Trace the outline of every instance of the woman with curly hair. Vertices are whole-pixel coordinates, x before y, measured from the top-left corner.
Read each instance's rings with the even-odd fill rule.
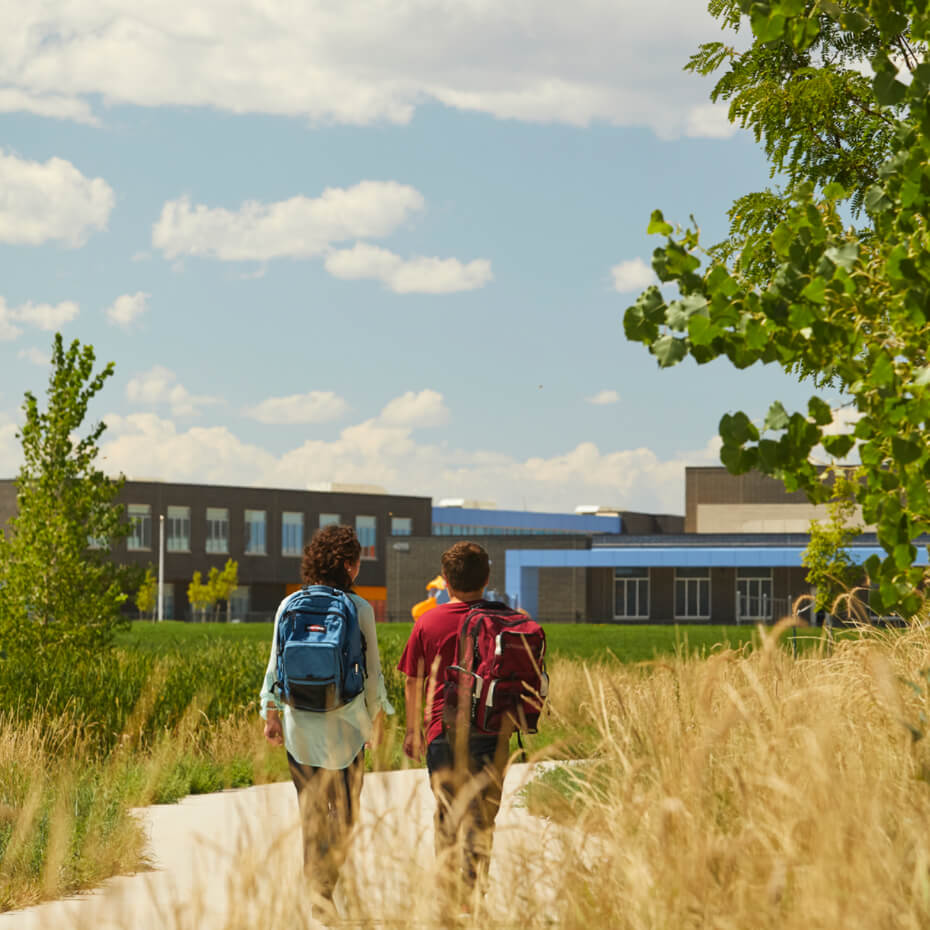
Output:
[[[322,713],[298,709],[282,702],[274,687],[277,675],[278,624],[288,604],[299,592],[287,596],[277,608],[271,651],[261,694],[261,715],[265,719],[264,734],[269,743],[284,746],[300,806],[304,851],[304,870],[312,888],[323,900],[331,902],[339,870],[346,857],[351,829],[357,817],[364,769],[364,747],[370,742],[380,712],[394,713],[387,699],[380,662],[373,608],[369,603],[350,590],[360,569],[360,544],[352,527],[332,525],[319,529],[304,549],[301,572],[304,585],[325,585],[348,594],[355,604],[365,652],[367,675],[363,691],[344,705]]]

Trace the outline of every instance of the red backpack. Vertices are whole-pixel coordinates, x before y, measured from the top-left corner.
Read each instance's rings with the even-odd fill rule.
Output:
[[[501,731],[509,720],[518,731],[536,733],[540,713],[548,693],[548,677],[545,671],[546,638],[542,627],[527,615],[498,602],[480,601],[467,612],[458,635],[456,663],[446,669],[443,721],[449,728],[464,720],[470,721],[471,733],[491,735]]]

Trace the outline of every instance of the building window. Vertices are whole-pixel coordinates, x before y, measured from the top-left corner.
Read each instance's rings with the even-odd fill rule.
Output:
[[[175,619],[175,585],[172,583],[164,583],[162,587],[163,601],[163,613],[164,619]],[[157,600],[156,602],[156,612],[157,610]]]
[[[245,514],[245,545],[244,550],[246,554],[257,555],[266,555],[266,511],[246,509]]]
[[[355,521],[356,534],[359,540],[361,547],[361,559],[376,559],[376,518],[373,516],[368,516],[358,515]]]
[[[614,619],[649,619],[649,568],[637,568],[619,567],[614,570]]]
[[[190,552],[190,508],[183,506],[168,506],[165,524],[166,535],[165,540],[166,550],[170,552]]]
[[[229,550],[229,512],[227,508],[208,507],[206,511],[206,552],[213,554],[226,554]]]
[[[772,586],[772,569],[756,568],[737,568],[737,599],[736,612],[737,620],[771,620],[773,615]]]
[[[391,536],[408,536],[412,535],[412,518],[406,517],[391,517]]]
[[[341,521],[341,517],[339,514],[327,513],[321,513],[319,517],[319,527],[322,528],[329,525],[338,525]]]
[[[144,504],[128,504],[128,514],[131,527],[127,542],[127,546],[130,551],[142,551],[151,549],[152,518],[150,505]]]
[[[295,512],[283,512],[282,517],[282,556],[300,556],[303,548],[303,536],[304,514]]]
[[[233,621],[243,621],[247,619],[250,608],[250,590],[249,586],[239,586],[232,591],[229,601],[230,619]]]
[[[678,568],[675,574],[675,617],[682,619],[710,619],[710,572],[709,568]]]

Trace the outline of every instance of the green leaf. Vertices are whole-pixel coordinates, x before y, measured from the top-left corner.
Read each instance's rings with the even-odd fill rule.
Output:
[[[894,548],[892,555],[895,565],[903,571],[906,568],[910,568],[917,556],[917,549],[908,543],[899,543]]]
[[[849,10],[842,15],[840,22],[843,28],[857,34],[865,31],[870,25],[867,17],[857,10]]]
[[[826,286],[825,280],[821,277],[816,277],[808,283],[802,291],[801,296],[817,304],[823,304],[825,298]]]
[[[882,387],[889,385],[892,381],[894,377],[894,371],[893,364],[886,354],[880,353],[873,357],[870,379],[873,384]]]
[[[687,355],[688,345],[685,339],[676,338],[669,334],[665,334],[655,341],[652,347],[652,352],[658,360],[660,367],[670,367],[678,363]]]
[[[911,383],[915,386],[922,387],[930,384],[930,366],[925,366],[915,371],[916,376]]]
[[[763,424],[763,430],[782,430],[788,427],[789,421],[789,416],[781,402],[775,400],[770,407]]]
[[[755,12],[751,18],[751,27],[758,41],[766,43],[780,39],[784,32],[786,21],[785,16],[779,13]]]
[[[895,72],[891,70],[878,72],[873,79],[872,86],[876,98],[882,106],[891,107],[901,102],[907,94],[907,87],[896,78]]]
[[[920,458],[924,451],[924,447],[913,440],[898,436],[892,437],[892,450],[895,461],[900,464],[907,465],[915,461]]]
[[[830,248],[825,251],[825,255],[833,264],[850,272],[858,259],[858,245],[854,242],[847,242],[840,246]]]
[[[706,316],[699,314],[695,314],[690,319],[688,325],[688,335],[693,347],[702,347],[710,345],[713,341],[721,332],[720,327],[715,324]]]
[[[831,423],[833,419],[833,411],[829,404],[815,396],[810,398],[808,405],[808,409],[809,415],[817,425],[823,426]]]
[[[854,438],[848,434],[824,436],[821,442],[825,450],[833,457],[837,459],[844,459],[855,444]]]
[[[686,331],[688,327],[688,322],[694,314],[706,309],[707,305],[707,299],[700,295],[689,295],[681,299],[674,301],[669,305],[666,315],[666,322],[672,328],[679,331]]]
[[[665,221],[661,210],[656,209],[652,211],[650,221],[646,231],[648,235],[656,234],[668,236],[673,232],[673,227]]]
[[[817,319],[815,315],[808,306],[800,304],[792,304],[789,311],[789,324],[791,328],[796,331],[802,331]]]
[[[864,196],[864,206],[870,215],[877,216],[887,211],[893,206],[893,202],[887,195],[884,188],[878,185],[872,185],[866,192]]]
[[[725,445],[743,446],[747,441],[757,441],[759,437],[759,431],[743,411],[733,414],[726,414],[721,418],[718,431]]]

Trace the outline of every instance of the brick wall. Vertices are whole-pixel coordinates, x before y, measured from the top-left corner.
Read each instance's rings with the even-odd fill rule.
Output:
[[[387,616],[388,621],[410,621],[412,606],[426,598],[425,585],[440,573],[441,554],[452,545],[466,537],[430,536],[389,539],[386,552]],[[587,549],[591,543],[588,536],[558,535],[554,536],[475,536],[466,538],[483,546],[488,552],[491,563],[489,588],[505,593],[505,554],[508,549]],[[571,576],[567,575],[569,594],[557,596],[569,598],[567,606],[562,601],[558,611],[569,611],[560,619],[571,619]],[[584,583],[575,578],[576,609],[584,610],[585,594],[581,589]],[[554,578],[546,582],[554,590],[560,586]],[[543,604],[541,591],[539,603]]]

